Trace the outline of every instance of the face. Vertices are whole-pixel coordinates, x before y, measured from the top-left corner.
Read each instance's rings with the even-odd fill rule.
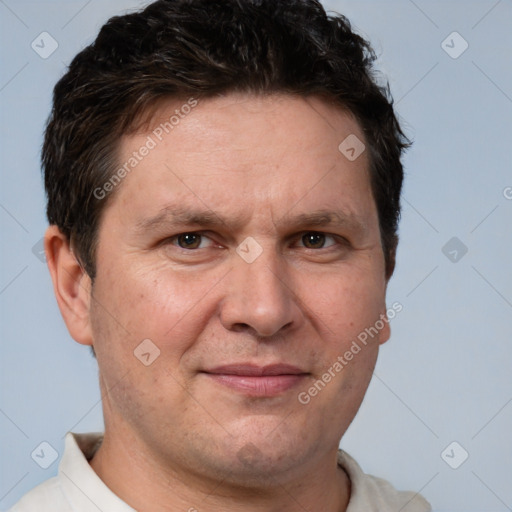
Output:
[[[371,191],[366,151],[353,161],[337,149],[349,134],[365,139],[353,117],[317,99],[277,95],[263,98],[246,95],[230,95],[200,102],[167,133],[158,128],[179,106],[175,102],[161,107],[149,130],[122,138],[118,161],[125,163],[144,146],[153,146],[125,177],[105,211],[99,229],[96,276],[89,318],[104,394],[105,422],[121,436],[136,439],[152,458],[182,471],[244,481],[293,472],[331,456],[361,403],[374,367],[379,346],[390,334],[384,316],[386,280],[377,213]],[[357,336],[377,323],[381,330],[363,344]]]

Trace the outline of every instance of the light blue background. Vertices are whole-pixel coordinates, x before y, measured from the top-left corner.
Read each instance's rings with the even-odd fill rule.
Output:
[[[392,322],[392,340],[383,346],[371,387],[360,412],[341,444],[368,472],[387,478],[397,487],[421,491],[438,511],[512,511],[512,233],[511,229],[512,193],[511,152],[512,114],[512,1],[435,1],[431,0],[361,1],[325,1],[325,6],[348,15],[355,28],[372,42],[379,55],[379,68],[387,75],[405,129],[416,142],[405,159],[406,176],[397,271],[388,292],[389,305],[398,300],[404,308]],[[44,124],[49,112],[52,87],[73,56],[94,38],[107,17],[144,4],[136,1],[47,1],[0,0],[1,48],[0,91],[1,113],[0,135],[1,180],[0,203],[1,249],[0,282],[1,332],[0,451],[0,508],[5,510],[30,488],[56,473],[57,461],[45,471],[35,464],[29,454],[44,440],[62,453],[64,432],[102,430],[102,421],[96,364],[89,351],[71,340],[58,313],[46,267],[32,252],[45,229],[43,188],[40,177],[39,154]],[[31,49],[31,42],[43,31],[49,32],[60,46],[48,59],[42,59]],[[468,451],[470,457],[457,469],[450,468],[439,455],[454,440]],[[467,50],[455,60],[444,51],[440,43],[455,30],[470,44]],[[451,262],[441,250],[454,235],[469,249],[457,263]],[[462,47],[455,39],[453,52]]]

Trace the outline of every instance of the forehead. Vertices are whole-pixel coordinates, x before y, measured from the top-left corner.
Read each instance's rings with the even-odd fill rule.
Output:
[[[227,215],[233,214],[250,216],[254,210],[287,213],[297,205],[297,214],[328,208],[331,212],[339,208],[352,215],[373,214],[374,209],[369,178],[367,153],[364,149],[364,136],[358,123],[350,113],[317,97],[297,97],[288,95],[257,96],[242,94],[232,94],[199,101],[192,98],[161,103],[141,130],[122,138],[118,154],[119,166],[129,169],[113,202],[130,209],[130,213],[143,212],[146,218],[172,206],[215,211],[222,210]]]
[[[141,117],[140,129],[122,138],[121,143],[122,156],[127,157],[137,142],[149,135],[158,147],[180,151],[180,147],[193,153],[208,152],[211,158],[226,153],[250,149],[256,158],[266,149],[274,152],[274,156],[297,154],[299,149],[313,158],[336,159],[339,155],[339,144],[346,139],[363,142],[364,136],[360,127],[354,116],[347,110],[329,100],[314,96],[304,97],[288,94],[255,95],[244,93],[232,93],[225,95],[200,100],[192,97],[158,102]],[[366,162],[366,153],[359,163],[362,168]]]

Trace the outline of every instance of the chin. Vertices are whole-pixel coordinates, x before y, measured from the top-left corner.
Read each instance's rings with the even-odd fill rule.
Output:
[[[261,450],[255,443],[248,442],[235,452],[229,453],[230,457],[223,460],[223,470],[226,474],[225,482],[233,486],[249,488],[273,487],[285,484],[297,470],[298,460],[297,454],[289,449],[283,454],[282,450],[266,451]]]
[[[236,485],[245,486],[263,485],[274,486],[278,483],[283,483],[300,470],[301,465],[311,460],[313,455],[318,449],[319,441],[305,438],[304,434],[292,431],[286,426],[281,417],[280,422],[252,418],[250,427],[245,424],[246,430],[236,429],[229,432],[240,432],[225,440],[225,444],[219,442],[216,454],[211,454],[216,461],[216,465],[222,465],[221,471],[228,474],[226,480]]]

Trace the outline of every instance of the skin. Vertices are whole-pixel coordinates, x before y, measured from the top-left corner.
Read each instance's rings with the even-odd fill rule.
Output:
[[[359,408],[372,374],[380,345],[390,337],[388,323],[306,406],[298,401],[298,394],[309,389],[348,349],[359,333],[385,315],[386,280],[377,213],[370,186],[367,152],[350,162],[337,147],[351,133],[364,142],[362,131],[351,115],[319,99],[278,95],[263,97],[234,94],[202,101],[126,176],[104,211],[98,234],[97,273],[93,285],[78,263],[65,237],[52,225],[46,235],[46,252],[58,302],[70,333],[78,343],[94,346],[98,361],[106,429],[104,441],[90,465],[119,497],[139,511],[302,511],[306,510],[345,511],[350,495],[350,481],[336,462],[339,442]],[[230,363],[274,364],[283,362],[300,368],[304,373],[290,389],[258,397],[224,385],[204,371]],[[161,105],[149,128],[121,139],[118,162],[123,162],[145,143],[152,129],[174,112],[176,101]],[[161,354],[147,367],[133,353],[143,339],[151,339]],[[248,236],[257,241],[263,252],[249,264],[235,250]],[[174,222],[170,212],[209,212],[210,223]],[[329,211],[340,215],[342,223],[313,222],[304,215]],[[203,237],[188,237],[197,248],[189,248],[177,234],[199,232]]]

